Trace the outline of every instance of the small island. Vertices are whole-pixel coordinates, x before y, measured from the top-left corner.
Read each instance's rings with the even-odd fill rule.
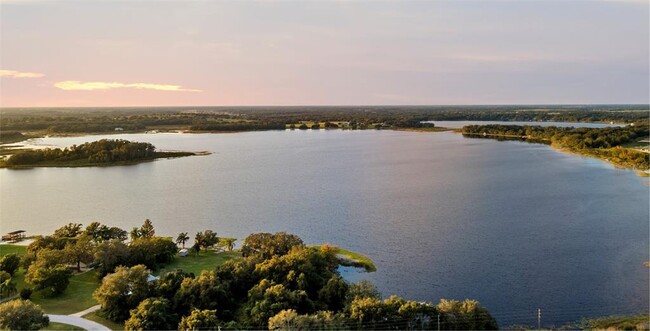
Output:
[[[199,155],[204,155],[208,153],[159,151],[150,143],[139,142],[117,139],[103,139],[98,141],[90,142],[62,149],[58,148],[34,150],[24,150],[12,155],[8,159],[0,161],[0,168],[58,167],[81,167],[122,165],[133,164],[163,158],[169,158]]]

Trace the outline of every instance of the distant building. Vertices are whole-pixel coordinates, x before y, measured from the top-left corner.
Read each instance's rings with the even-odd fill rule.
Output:
[[[125,130],[121,127],[117,127],[113,130],[116,131],[122,131]]]

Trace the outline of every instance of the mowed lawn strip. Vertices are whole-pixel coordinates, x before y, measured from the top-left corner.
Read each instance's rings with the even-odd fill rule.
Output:
[[[183,271],[193,273],[197,276],[204,270],[209,271],[231,259],[241,258],[241,253],[238,251],[234,251],[216,252],[212,250],[204,251],[202,250],[197,257],[191,253],[184,257],[177,256],[174,261],[162,268],[161,268],[154,272],[154,275],[158,276],[164,273],[178,269],[182,269]]]
[[[112,330],[124,330],[124,325],[122,324],[116,323],[108,319],[99,316],[97,311],[87,314],[82,316],[82,318],[90,320],[98,323],[103,325]]]

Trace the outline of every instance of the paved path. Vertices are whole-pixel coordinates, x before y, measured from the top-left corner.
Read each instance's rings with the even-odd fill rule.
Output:
[[[102,331],[111,331],[110,329],[102,325],[92,321],[75,316],[63,315],[55,315],[47,314],[51,322],[63,323],[79,327],[89,331],[93,330]]]
[[[97,305],[87,309],[73,314],[69,314],[68,316],[81,317],[87,314],[91,313],[100,309],[101,307],[101,305]]]

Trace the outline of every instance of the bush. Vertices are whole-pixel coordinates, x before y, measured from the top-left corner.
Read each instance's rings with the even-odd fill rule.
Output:
[[[41,307],[27,300],[13,300],[0,304],[0,329],[19,330],[39,330],[49,325],[49,319],[45,314]]]

